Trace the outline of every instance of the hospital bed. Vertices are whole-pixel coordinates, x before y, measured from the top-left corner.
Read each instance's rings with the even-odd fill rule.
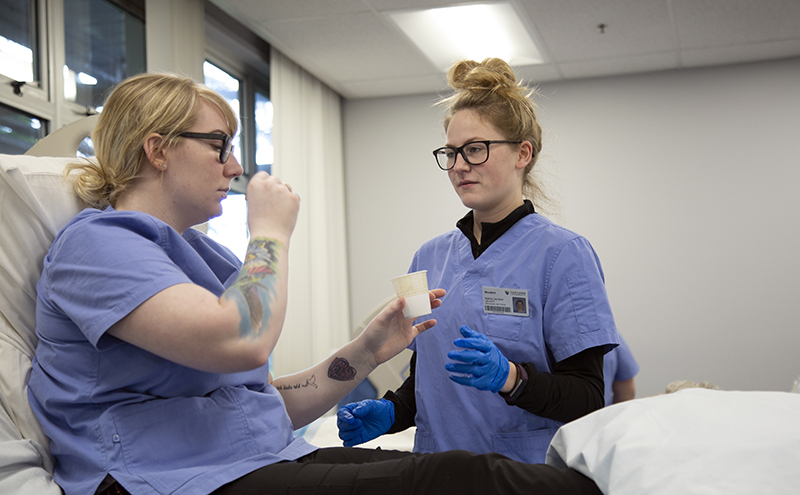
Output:
[[[800,394],[777,392],[731,392],[689,388],[669,395],[639,399],[606,408],[561,427],[550,446],[546,460],[552,465],[573,467],[594,480],[605,494],[800,494]],[[44,256],[58,231],[79,211],[79,203],[61,177],[65,164],[74,159],[78,143],[91,131],[95,117],[89,117],[52,133],[23,156],[0,155],[0,494],[60,495],[61,491],[52,478],[54,462],[48,451],[48,443],[27,402],[26,387],[36,343],[34,314],[36,287]],[[315,422],[300,433],[318,446],[339,445],[333,416],[328,415]],[[401,384],[408,354],[400,356],[373,377],[378,393]],[[366,445],[408,450],[413,446],[413,430],[382,438]],[[372,318],[368,314],[361,326]]]

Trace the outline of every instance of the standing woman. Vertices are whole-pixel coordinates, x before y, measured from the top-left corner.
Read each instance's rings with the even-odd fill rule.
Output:
[[[56,457],[55,479],[67,495],[108,494],[237,495],[291,493],[319,494],[332,493],[372,494],[378,485],[385,494],[444,494],[449,488],[460,494],[513,493],[562,493],[600,494],[595,484],[575,470],[518,463],[502,456],[454,452],[420,455],[404,452],[343,448],[318,449],[293,435],[293,430],[309,423],[331,408],[377,366],[407,347],[417,335],[436,324],[432,319],[415,325],[402,316],[403,299],[392,301],[358,337],[312,368],[273,380],[268,371],[268,360],[283,329],[289,244],[300,202],[289,186],[261,171],[247,185],[249,244],[243,265],[231,252],[191,227],[219,214],[231,180],[243,171],[231,153],[231,137],[236,133],[235,115],[221,96],[189,79],[163,74],[144,74],[121,81],[108,98],[93,134],[98,163],[76,164],[76,193],[94,208],[84,209],[59,233],[45,259],[38,289],[36,322],[39,340],[29,382],[29,400]],[[444,290],[431,290],[432,307],[439,307]]]
[[[456,223],[457,229],[424,243],[415,255],[409,271],[426,270],[430,285],[447,289],[446,304],[432,312],[438,323],[437,331],[418,336],[411,347],[414,352],[410,378],[395,392],[388,392],[382,400],[350,404],[340,409],[338,422],[345,445],[353,445],[416,425],[415,451],[427,453],[459,448],[476,452],[498,452],[517,460],[542,464],[549,442],[560,425],[603,407],[603,355],[619,343],[599,261],[588,240],[557,225],[535,212],[534,202],[540,199],[540,189],[531,174],[542,149],[541,130],[528,91],[517,82],[513,70],[501,59],[487,59],[480,63],[462,60],[449,70],[448,79],[456,94],[443,101],[450,106],[444,121],[447,145],[432,152],[439,167],[446,172],[456,193],[470,212]]]

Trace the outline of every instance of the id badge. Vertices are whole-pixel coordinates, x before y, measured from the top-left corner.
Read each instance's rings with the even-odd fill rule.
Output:
[[[518,289],[487,287],[483,286],[483,298],[484,312],[487,314],[498,314],[525,317],[529,316],[528,299],[528,291],[524,289]]]

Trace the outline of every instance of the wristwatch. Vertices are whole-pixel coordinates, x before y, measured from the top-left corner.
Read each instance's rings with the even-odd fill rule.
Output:
[[[506,400],[514,401],[521,395],[528,381],[528,377],[527,372],[524,367],[514,362],[511,362],[517,370],[517,375],[515,383],[511,390],[507,393],[499,392],[499,395]]]

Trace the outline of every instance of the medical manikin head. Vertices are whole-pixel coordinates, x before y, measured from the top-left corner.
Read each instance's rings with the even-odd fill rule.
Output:
[[[677,380],[669,383],[666,388],[664,393],[669,394],[677,392],[677,391],[689,388],[702,388],[714,390],[721,390],[718,386],[706,381],[696,382],[688,380]]]
[[[455,115],[463,110],[470,110],[479,116],[481,120],[495,129],[505,140],[530,142],[532,157],[525,167],[522,176],[522,196],[532,200],[537,207],[540,199],[544,199],[543,191],[532,174],[542,148],[542,131],[535,112],[536,105],[531,99],[531,91],[518,82],[512,69],[505,61],[495,58],[489,58],[479,63],[469,60],[458,62],[451,67],[448,74],[448,82],[455,92],[452,96],[444,99],[439,103],[449,106],[444,121],[444,127],[447,131]],[[495,152],[494,145],[490,145],[490,155]]]
[[[188,78],[170,74],[149,73],[131,77],[118,84],[107,99],[92,135],[98,166],[86,162],[71,165],[67,170],[78,169],[82,172],[75,184],[76,192],[87,205],[102,208],[109,204],[114,206],[118,197],[141,176],[143,167],[147,159],[143,145],[146,137],[154,132],[163,136],[161,147],[166,148],[176,144],[180,138],[178,134],[186,131],[193,125],[205,102],[219,110],[227,124],[229,136],[235,135],[237,128],[236,116],[226,101],[214,91]]]

